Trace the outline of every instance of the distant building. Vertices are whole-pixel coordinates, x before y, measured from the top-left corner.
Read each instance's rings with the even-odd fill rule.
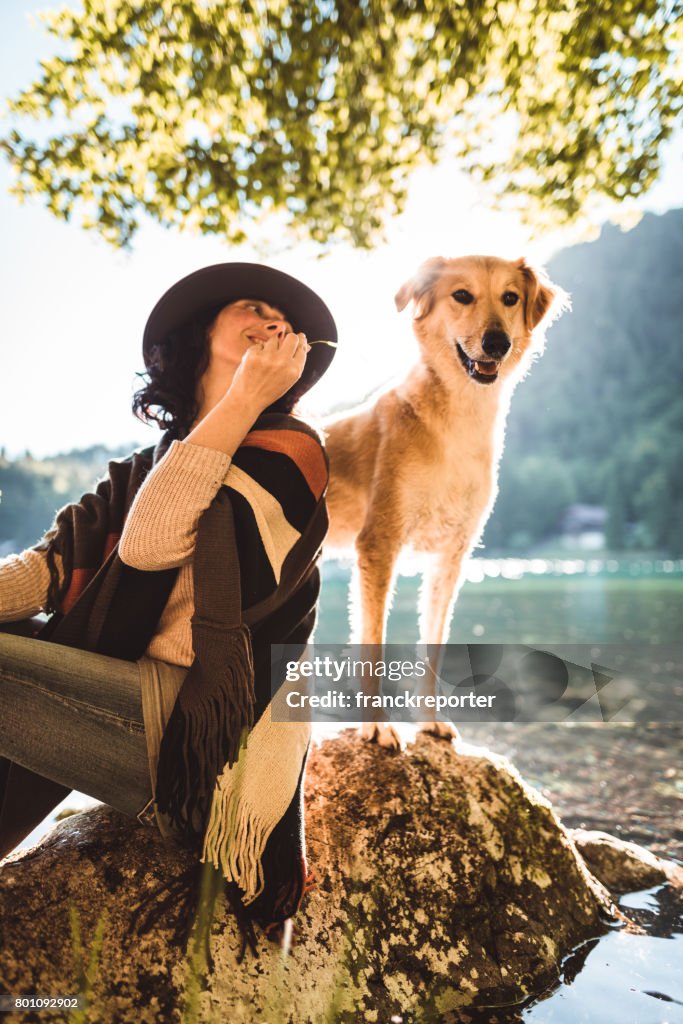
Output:
[[[574,503],[566,508],[561,521],[561,530],[566,542],[588,550],[598,550],[604,547],[607,518],[607,511],[603,506],[578,503]]]

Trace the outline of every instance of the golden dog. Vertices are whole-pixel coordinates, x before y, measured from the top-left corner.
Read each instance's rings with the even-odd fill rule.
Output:
[[[401,383],[388,389],[370,404],[324,421],[331,476],[327,499],[330,521],[326,550],[356,547],[351,608],[352,643],[384,644],[398,557],[404,547],[422,554],[424,569],[419,606],[419,643],[438,646],[447,642],[453,606],[463,579],[465,562],[482,533],[497,494],[498,465],[503,449],[505,423],[512,391],[543,347],[543,329],[570,304],[566,293],[523,259],[509,261],[489,256],[428,259],[394,297],[399,312],[413,301],[413,327],[422,357]],[[398,734],[389,724],[363,723],[362,736],[389,747],[401,746]],[[421,728],[448,739],[458,736],[449,722],[426,722]],[[429,688],[433,693],[437,668],[433,665]]]

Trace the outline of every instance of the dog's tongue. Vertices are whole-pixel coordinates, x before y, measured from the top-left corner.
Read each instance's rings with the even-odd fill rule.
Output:
[[[475,362],[475,366],[477,371],[485,375],[494,375],[497,371],[497,367],[495,362],[485,361],[487,362]]]

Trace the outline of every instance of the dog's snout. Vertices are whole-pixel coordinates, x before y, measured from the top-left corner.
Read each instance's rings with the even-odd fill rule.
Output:
[[[482,339],[482,350],[493,359],[499,360],[503,358],[511,347],[511,342],[509,336],[503,331],[499,329],[492,329],[485,332]]]

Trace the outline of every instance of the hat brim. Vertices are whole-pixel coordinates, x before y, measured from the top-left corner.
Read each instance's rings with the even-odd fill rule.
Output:
[[[218,263],[194,272],[174,284],[158,301],[147,320],[143,336],[143,358],[148,368],[155,348],[163,342],[171,332],[185,326],[198,314],[212,308],[221,307],[242,298],[260,299],[284,312],[296,332],[303,332],[309,342],[328,341],[337,343],[336,325],[328,307],[314,291],[297,279],[281,271],[260,264],[240,263]],[[287,394],[296,400],[324,374],[337,350],[333,345],[315,344],[307,355],[304,371],[298,382]]]

